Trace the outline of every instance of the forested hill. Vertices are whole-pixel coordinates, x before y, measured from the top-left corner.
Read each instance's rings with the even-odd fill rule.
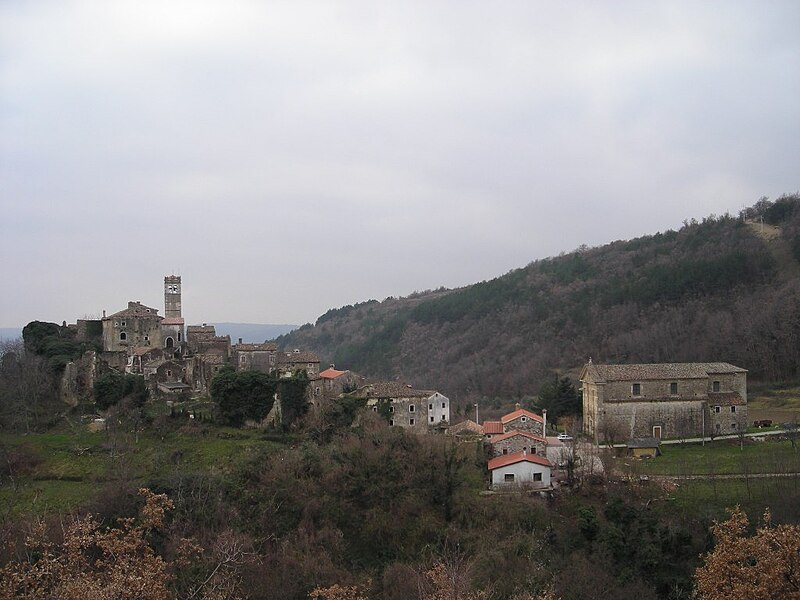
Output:
[[[461,400],[484,396],[517,397],[537,392],[542,382],[554,372],[575,374],[590,355],[595,362],[727,361],[748,369],[752,380],[786,380],[800,377],[800,195],[794,194],[774,201],[763,200],[742,212],[749,220],[724,215],[686,224],[680,229],[539,260],[497,278],[454,290],[441,290],[380,302],[374,300],[328,311],[315,322],[278,339],[280,346],[310,348],[327,361],[369,377],[398,378],[418,386],[436,388]]]

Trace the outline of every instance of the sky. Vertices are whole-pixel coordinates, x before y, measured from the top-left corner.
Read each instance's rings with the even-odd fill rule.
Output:
[[[444,286],[455,287],[489,279],[546,256],[680,227],[683,220],[738,211],[765,196],[773,199],[800,189],[800,1],[650,2],[437,1],[373,2],[105,0],[95,1],[1,0],[0,17],[0,327],[18,327],[32,320],[69,321],[119,311],[132,299],[163,311],[163,276],[181,274],[186,322],[306,323],[333,307]]]

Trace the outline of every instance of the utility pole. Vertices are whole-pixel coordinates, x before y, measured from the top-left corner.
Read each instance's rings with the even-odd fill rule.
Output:
[[[476,424],[479,424],[478,405],[478,403],[474,403],[476,419],[475,420]]]

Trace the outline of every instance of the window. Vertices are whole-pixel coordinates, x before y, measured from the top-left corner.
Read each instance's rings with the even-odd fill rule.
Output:
[[[434,422],[434,418],[432,415],[430,418],[430,422],[432,423]]]
[[[641,394],[641,384],[639,383],[636,383],[632,384],[632,395],[635,396],[640,396]]]
[[[720,413],[721,409],[721,407],[719,406],[714,406],[714,412],[716,413]]]
[[[429,410],[433,410],[433,404],[431,404],[433,403],[429,404]]]
[[[378,408],[377,409],[377,405],[376,405],[372,407],[373,412],[377,412]]]
[[[121,321],[121,327],[126,327],[126,321]]]
[[[712,386],[712,391],[715,392],[719,392],[720,390],[720,382],[718,381],[713,381]]]
[[[660,426],[653,426],[652,431],[653,437],[657,439],[661,439],[662,435],[662,427]]]
[[[730,412],[733,413],[737,412],[736,411],[736,406],[731,406],[730,408]]]
[[[673,395],[677,395],[678,393],[678,384],[677,382],[674,382],[670,383],[670,394]]]
[[[316,386],[318,387],[315,387],[315,391],[314,394],[315,396],[319,396],[320,394],[320,387]]]
[[[736,423],[732,423],[731,425],[731,429],[735,429],[737,428],[737,424]]]
[[[504,482],[511,482],[513,483],[515,479],[515,475],[512,473],[508,473],[504,474]]]
[[[411,426],[415,425],[415,420],[414,418],[410,418],[409,423]]]
[[[395,407],[390,405],[389,410],[390,413],[394,413],[395,409],[393,408]]]
[[[521,418],[521,422],[525,422],[527,421],[527,417],[523,416]]]
[[[172,376],[172,372],[171,370],[167,370],[167,372],[166,372],[168,377],[171,377]]]
[[[508,449],[507,448],[503,448],[502,450],[502,454],[505,455],[508,453]]]
[[[394,426],[394,420],[392,419],[390,419],[389,424],[390,426]]]
[[[445,407],[445,403],[442,403],[441,408],[444,409]]]
[[[542,481],[542,473],[534,473],[533,477],[533,481]]]
[[[149,336],[147,335],[144,336],[144,341],[149,341]]]
[[[120,341],[126,341],[127,339],[127,335],[125,332],[121,332],[119,337]]]
[[[411,404],[410,406],[409,404],[409,412],[415,412],[415,405]]]
[[[443,421],[445,421],[445,417],[446,416],[442,415],[440,420]]]
[[[182,333],[180,332],[178,332],[177,336],[177,340],[180,342],[182,339]]]

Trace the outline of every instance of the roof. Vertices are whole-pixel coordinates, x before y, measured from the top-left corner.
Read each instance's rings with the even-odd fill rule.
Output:
[[[552,463],[545,458],[536,454],[524,451],[514,453],[500,456],[488,461],[488,470],[492,470],[521,462],[528,462],[552,468]]]
[[[187,333],[205,333],[215,335],[216,333],[214,325],[190,325],[186,328]]]
[[[630,440],[626,443],[627,448],[655,448],[659,447],[661,443],[659,439],[652,437],[646,438],[634,438]]]
[[[746,370],[727,363],[720,362],[712,363],[670,363],[603,365],[590,362],[583,369],[580,379],[585,380],[590,379],[596,382],[681,379],[705,379],[711,374],[747,373]]]
[[[277,345],[273,343],[268,343],[266,342],[262,344],[242,343],[233,345],[232,348],[234,351],[241,352],[264,351],[277,351]]]
[[[467,419],[448,428],[447,433],[451,435],[457,435],[470,434],[483,435],[485,429],[475,422]]]
[[[736,392],[708,392],[708,404],[711,405],[738,406],[742,406],[747,404],[745,400]]]
[[[131,355],[138,356],[142,356],[154,350],[160,350],[160,348],[156,348],[148,346],[140,346],[136,347],[129,351]]]
[[[530,439],[547,443],[546,439],[540,436],[535,435],[528,432],[515,430],[504,434],[492,439],[492,443],[494,444],[518,435],[526,437]]]
[[[521,417],[524,416],[540,422],[544,422],[542,417],[524,409],[518,409],[501,417],[501,422],[504,424]]]
[[[398,382],[381,382],[364,385],[353,394],[357,397],[395,399],[396,398],[428,398],[437,392],[434,391],[414,389],[411,385]]]
[[[330,379],[334,379],[339,377],[349,372],[347,371],[340,371],[335,369],[331,367],[319,373],[320,378]]]
[[[168,318],[163,318],[161,322],[162,325],[184,325],[184,319],[179,317],[170,317]]]
[[[320,362],[319,357],[312,352],[306,351],[295,351],[278,354],[278,364],[305,363]]]
[[[503,434],[504,432],[503,423],[500,421],[485,421],[483,424],[484,434]]]
[[[128,301],[128,307],[109,316],[104,318],[103,320],[122,317],[153,317],[161,319],[163,318],[157,315],[158,310],[154,308],[145,306],[139,302],[134,302]]]

